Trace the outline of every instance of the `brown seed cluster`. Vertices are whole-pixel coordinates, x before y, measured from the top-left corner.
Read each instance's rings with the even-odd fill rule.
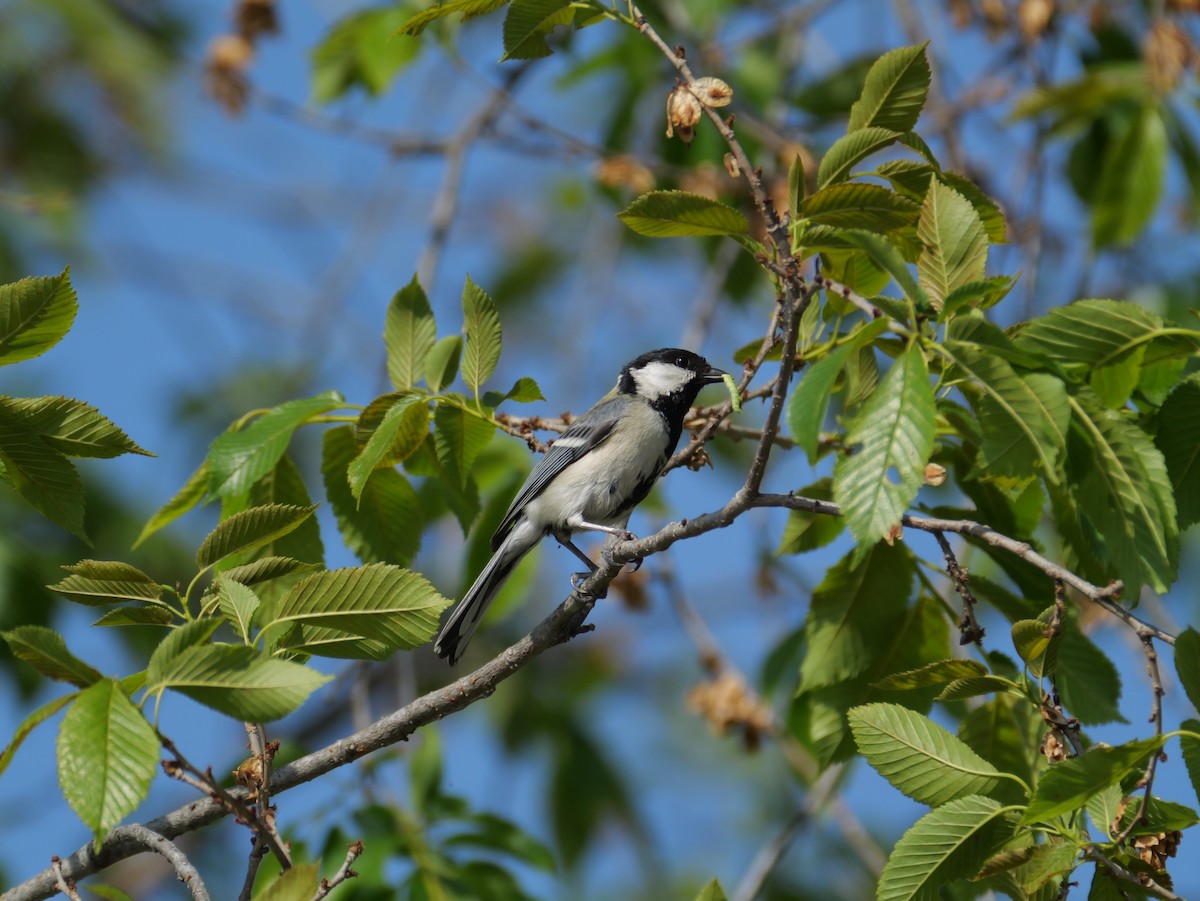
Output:
[[[1133,843],[1139,858],[1145,863],[1159,870],[1165,871],[1167,858],[1175,857],[1182,838],[1181,830],[1138,836],[1133,839]]]
[[[713,77],[705,77],[694,80],[691,84],[679,81],[667,97],[667,137],[678,137],[686,143],[691,143],[695,135],[695,128],[699,121],[704,107],[719,108],[727,105],[732,101],[733,89],[721,79]]]
[[[718,734],[727,734],[731,729],[740,728],[747,748],[753,750],[759,746],[762,736],[771,729],[773,718],[771,711],[746,684],[738,673],[726,669],[711,680],[700,683],[692,688],[687,695],[686,704],[689,709],[705,718]]]
[[[263,36],[277,33],[280,29],[274,0],[237,0],[233,12],[234,29],[232,33],[217,36],[210,43],[207,50],[204,71],[205,88],[229,115],[239,115],[244,108],[249,94],[248,70],[254,58],[257,43]]]

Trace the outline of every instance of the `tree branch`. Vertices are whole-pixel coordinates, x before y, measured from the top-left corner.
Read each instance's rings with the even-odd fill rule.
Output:
[[[139,842],[145,848],[161,855],[172,865],[176,872],[178,880],[188,886],[194,901],[209,901],[210,897],[197,869],[175,844],[151,829],[139,824],[131,824],[125,828],[132,839]]]

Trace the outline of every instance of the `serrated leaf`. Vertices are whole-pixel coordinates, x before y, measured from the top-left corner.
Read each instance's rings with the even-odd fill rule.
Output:
[[[192,474],[178,492],[149,519],[132,546],[134,550],[153,534],[196,506],[205,495],[210,479],[207,459]]]
[[[247,494],[221,500],[221,518],[225,519],[253,508],[274,505],[281,505],[304,508],[313,506],[311,497],[303,477],[289,455],[285,454],[278,462],[272,472],[257,482]],[[221,571],[271,556],[285,556],[320,566],[324,564],[324,547],[317,518],[311,515],[291,531],[269,538],[266,542],[226,557],[217,564],[217,569]],[[266,584],[260,593],[272,593],[278,586]]]
[[[1134,349],[1170,335],[1184,343],[1177,349],[1179,353],[1191,353],[1200,348],[1200,331],[1175,334],[1181,330],[1168,328],[1159,317],[1130,302],[1105,299],[1084,299],[1052,310],[1044,316],[1033,319],[1014,337],[1014,344],[1020,349],[1045,356],[1059,363],[1085,365],[1089,371],[1120,360]]]
[[[878,630],[880,598],[907,598],[912,578],[911,562],[904,551],[880,543],[873,548],[860,566],[853,566],[852,555],[847,555],[830,569],[821,584],[814,590],[804,628],[807,652],[801,664],[798,693],[833,685],[866,672],[876,653],[882,651],[891,636]]]
[[[250,586],[299,572],[315,569],[317,564],[301,561],[290,557],[273,555],[260,558],[249,563],[222,570],[222,578]]]
[[[186,651],[207,642],[221,624],[219,619],[209,617],[191,621],[169,632],[152,653],[145,672],[145,681],[149,686],[158,683],[174,660]]]
[[[847,180],[856,164],[867,157],[898,142],[901,137],[901,132],[891,129],[871,126],[852,131],[836,140],[825,153],[819,165],[817,178],[818,190]]]
[[[901,519],[922,485],[924,468],[933,449],[934,429],[934,396],[923,354],[919,345],[913,343],[896,362],[863,405],[848,433],[846,443],[859,449],[855,452],[838,458],[834,470],[834,494],[859,545],[873,544],[885,536]]]
[[[946,684],[961,679],[984,675],[988,672],[983,665],[973,660],[956,658],[932,662],[914,670],[891,674],[873,685],[881,690],[906,690]]]
[[[1010,830],[1004,820],[1005,809],[993,800],[975,795],[952,801],[931,811],[916,822],[898,841],[881,874],[876,893],[877,901],[931,901],[939,897],[943,884],[974,876]]]
[[[810,463],[816,463],[820,432],[825,422],[836,380],[853,353],[867,345],[887,329],[886,320],[878,319],[868,324],[847,341],[805,370],[799,383],[793,391],[788,403],[788,423],[793,439],[805,451]]]
[[[462,296],[465,343],[462,361],[463,381],[478,394],[479,389],[493,374],[500,357],[502,346],[502,330],[499,315],[492,298],[467,276]]]
[[[70,652],[62,636],[48,627],[30,624],[20,626],[0,633],[15,657],[24,661],[46,677],[72,684],[80,688],[86,688],[102,678],[102,674]]]
[[[308,864],[298,864],[284,871],[260,894],[256,895],[254,901],[309,901],[317,890],[320,877],[319,866],[313,862]]]
[[[871,766],[901,792],[919,802],[935,807],[957,798],[990,793],[1002,779],[1002,774],[944,728],[915,712],[894,704],[875,703],[849,710],[849,723],[859,750]]]
[[[72,574],[48,588],[76,602],[91,606],[104,605],[126,600],[132,600],[148,603],[159,603],[163,588],[149,576],[131,565],[118,561],[105,561],[83,560],[76,564],[61,567]]]
[[[798,153],[789,168],[788,181],[789,210],[793,213],[793,221],[795,218],[795,212],[799,210],[805,197],[807,188],[803,160]]]
[[[1165,400],[1160,411],[1158,431],[1155,440],[1163,456],[1177,506],[1177,523],[1180,531],[1200,521],[1200,375],[1193,375],[1178,385]]]
[[[1022,478],[1040,474],[1052,483],[1058,482],[1058,460],[1065,446],[1069,407],[1065,385],[1055,377],[1045,373],[1031,373],[1023,377],[996,350],[974,342],[950,339],[939,345],[944,355],[978,391],[971,396],[981,427],[983,461],[978,470],[992,476]]]
[[[78,691],[55,698],[38,707],[26,716],[16,728],[11,738],[0,754],[0,776],[6,770],[20,746],[36,727],[57,713],[61,709],[74,701],[79,696]]]
[[[438,340],[431,349],[426,359],[425,376],[427,386],[433,392],[438,392],[454,381],[457,374],[462,350],[462,338],[458,335],[450,335]]]
[[[1174,580],[1178,563],[1178,534],[1173,494],[1162,455],[1143,431],[1120,414],[1103,408],[1085,388],[1080,394],[1071,396],[1073,437],[1079,441],[1079,451],[1071,453],[1069,461],[1076,485],[1072,496],[1104,537],[1109,558],[1132,596],[1136,596],[1135,588],[1144,581],[1163,594]]]
[[[839,233],[847,243],[864,251],[873,263],[890,276],[919,311],[931,310],[932,306],[924,289],[914,277],[904,258],[896,247],[885,238],[867,231],[844,229]],[[883,298],[876,298],[878,303]]]
[[[802,510],[790,510],[776,554],[798,554],[824,547],[836,539],[846,527],[842,517],[807,512]],[[819,500],[832,501],[832,479],[824,478],[795,492],[799,496]]]
[[[1110,658],[1077,628],[1068,628],[1063,634],[1057,653],[1058,662],[1056,682],[1063,703],[1072,716],[1085,725],[1097,725],[1112,722],[1126,722],[1119,709],[1122,687],[1120,674]]]
[[[349,463],[346,473],[351,493],[356,502],[360,501],[363,490],[372,474],[383,467],[390,466],[405,459],[418,449],[428,431],[428,410],[425,395],[409,394],[397,398],[370,431],[357,456]],[[358,433],[354,442],[358,443]]]
[[[1000,692],[1011,692],[1015,694],[1021,694],[1021,686],[1003,677],[991,674],[979,675],[952,680],[938,695],[936,700],[944,702],[959,700]]]
[[[682,191],[652,191],[637,198],[617,216],[632,230],[644,236],[659,237],[722,235],[736,236],[749,235],[749,225],[742,213],[730,206],[703,196]]]
[[[152,681],[148,678],[147,691],[153,694],[170,688],[222,713],[246,722],[266,722],[281,718],[299,707],[311,693],[333,678],[298,663],[264,656],[256,649],[249,647],[212,644],[190,646],[163,664]]]
[[[68,457],[112,458],[127,453],[154,456],[139,446],[94,407],[75,399],[56,396],[18,398],[0,397],[0,404],[24,420],[26,426],[50,446]]]
[[[390,302],[385,320],[384,339],[387,356],[388,374],[393,387],[400,391],[411,389],[424,375],[426,360],[436,341],[436,324],[433,311],[415,273],[410,283],[395,294]]]
[[[1028,807],[1022,817],[1022,823],[1029,824],[1046,821],[1053,817],[1082,808],[1092,796],[1119,782],[1147,761],[1150,755],[1158,751],[1166,741],[1165,737],[1158,736],[1113,747],[1093,747],[1082,755],[1062,761],[1043,774]]]
[[[316,573],[307,577],[276,603],[263,606],[264,629],[292,623],[335,629],[387,644],[394,649],[411,649],[428,642],[437,630],[440,613],[453,602],[440,595],[422,575],[395,566],[374,564],[360,567]]]
[[[992,307],[1005,297],[1016,283],[1017,276],[992,276],[963,284],[953,289],[945,298],[942,318],[945,319],[963,307],[972,306],[983,309]]]
[[[946,300],[954,290],[984,277],[987,259],[988,243],[982,221],[972,204],[958,192],[935,179],[931,184],[920,213],[918,238],[924,246],[917,262],[918,276],[935,309],[942,311]]]
[[[217,582],[216,586],[218,605],[221,612],[242,638],[245,644],[250,645],[250,634],[254,615],[261,602],[259,598],[251,588],[228,577],[222,577]]]
[[[461,485],[469,474],[473,463],[495,434],[495,427],[493,423],[456,403],[444,402],[437,405],[434,414],[434,432],[435,446],[438,459],[449,474]]]
[[[72,464],[58,451],[51,447],[30,429],[23,418],[0,406],[0,467],[5,479],[32,506],[45,517],[88,543],[84,525],[85,502],[82,483]]]
[[[1177,636],[1174,649],[1175,668],[1181,684],[1194,708],[1200,711],[1200,633],[1189,626]]]
[[[163,607],[155,606],[121,606],[107,611],[91,625],[102,627],[139,626],[146,625],[164,626],[173,623],[176,617],[171,611]]]
[[[362,87],[369,95],[378,95],[387,88],[398,71],[416,58],[421,46],[418,42],[392,40],[393,34],[411,17],[408,7],[367,9],[341,17],[310,53],[312,93],[316,103],[328,103],[342,96],[355,87]]]
[[[305,507],[283,504],[270,504],[251,508],[235,514],[224,520],[207,536],[197,552],[196,562],[199,567],[205,568],[235,554],[263,546],[295,530],[315,512],[316,506]]]
[[[69,279],[69,269],[65,269],[60,275],[49,277],[33,277],[0,286],[0,365],[7,365],[36,357],[47,351],[66,335],[74,321],[78,306],[76,295]]]
[[[570,24],[575,17],[570,0],[511,0],[503,27],[503,40],[504,52],[501,62],[513,59],[535,59],[551,55],[552,51],[545,38],[555,27]]]
[[[860,98],[851,108],[848,128],[850,132],[874,126],[886,128],[899,132],[906,132],[914,128],[924,104],[931,78],[931,71],[925,52],[926,44],[894,49],[881,56],[868,71]]]
[[[921,208],[910,199],[878,185],[860,182],[849,182],[827,186],[801,202],[795,221],[802,219],[812,223],[836,227],[860,229],[884,233],[916,223]]]
[[[984,701],[965,715],[959,724],[958,736],[978,754],[1002,772],[1013,774],[1031,785],[1035,778],[1036,753],[1031,756],[1030,751],[1035,751],[1044,732],[1044,723],[1036,707],[1026,698],[1004,692]],[[1013,783],[1005,783],[995,797],[1014,803],[1026,802],[1025,793]]]
[[[506,400],[513,400],[519,403],[527,403],[546,399],[535,380],[529,377],[520,377],[504,395],[494,391],[487,392],[483,398],[483,402],[486,406],[494,408]]]
[[[1200,720],[1194,719],[1186,719],[1180,723],[1180,729],[1193,734],[1180,736],[1181,750],[1193,789],[1198,800],[1200,800]]]
[[[398,35],[419,36],[430,23],[458,13],[463,21],[488,13],[505,5],[509,0],[449,0],[444,3],[439,3],[410,17],[397,32]]]
[[[271,472],[285,452],[295,430],[312,418],[344,405],[344,399],[334,390],[309,398],[285,402],[261,415],[244,428],[225,432],[214,441],[207,457],[210,474],[209,490],[217,497],[238,495],[246,491],[257,481]]]
[[[718,880],[714,878],[704,887],[696,897],[694,901],[727,901],[727,897]]]
[[[93,833],[97,843],[145,799],[158,764],[159,741],[153,728],[127,698],[117,680],[103,679],[81,692],[65,715],[59,731],[57,749],[59,784],[70,806]]]
[[[395,469],[377,470],[356,499],[347,480],[347,470],[354,462],[354,437],[349,427],[339,427],[325,432],[322,451],[322,474],[327,497],[333,510],[341,535],[347,546],[365,563],[390,563],[407,564],[418,552],[425,520],[420,501],[407,479]]]
[[[1046,623],[1036,620],[1020,620],[1012,624],[1012,634],[1014,649],[1026,664],[1031,675],[1037,679],[1054,674],[1057,664],[1057,651],[1062,639],[1061,631],[1048,636]]]

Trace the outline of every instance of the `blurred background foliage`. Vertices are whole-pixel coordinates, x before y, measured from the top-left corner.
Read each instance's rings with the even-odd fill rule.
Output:
[[[388,297],[416,271],[439,312],[453,309],[464,271],[488,289],[502,309],[507,347],[496,382],[533,372],[551,403],[546,415],[583,407],[625,359],[652,345],[737,347],[754,337],[768,288],[752,261],[726,241],[651,242],[626,230],[613,215],[645,190],[675,187],[736,202],[743,183],[727,177],[716,133],[702,128],[690,144],[666,138],[664,105],[674,74],[651,44],[604,26],[551,36],[552,60],[498,64],[500,20],[440,18],[421,42],[394,34],[423,4],[124,2],[120,0],[6,0],[0,3],[0,275],[3,281],[72,264],[84,309],[72,343],[5,392],[84,394],[161,459],[114,464],[115,478],[88,479],[90,550],[32,515],[8,491],[0,495],[0,624],[65,622],[46,586],[80,556],[128,560],[153,573],[187,572],[186,545],[166,532],[129,555],[144,518],[181,484],[213,437],[244,411],[333,386],[362,403],[384,385],[379,329]],[[879,783],[846,770],[824,818],[796,817],[810,774],[795,771],[785,750],[717,736],[683,702],[704,664],[668,610],[673,583],[653,567],[613,593],[626,611],[602,616],[599,633],[543,658],[432,739],[337,776],[335,790],[280,799],[281,818],[309,848],[336,862],[349,835],[388,851],[339,897],[645,897],[689,897],[717,871],[731,888],[771,838],[802,838],[767,883],[764,898],[863,897],[872,855],[889,846],[913,814],[902,798],[877,812]],[[719,75],[736,88],[736,131],[784,207],[787,165],[799,154],[807,171],[841,132],[870,62],[890,46],[928,41],[935,76],[922,128],[946,166],[980,184],[1004,209],[1010,242],[992,255],[996,272],[1023,272],[1006,315],[1023,319],[1080,296],[1128,297],[1181,322],[1197,304],[1200,264],[1194,227],[1200,179],[1196,100],[1200,4],[1187,0],[1109,3],[1050,0],[663,1],[642,9],[703,73]],[[764,517],[735,547],[715,536],[679,562],[724,650],[786,709],[786,669],[811,583],[798,558],[775,555],[783,520]],[[295,757],[448,678],[429,654],[340,669],[336,683],[282,727]],[[643,531],[667,513],[703,511],[735,481],[748,446],[717,441],[715,474],[675,474],[639,515]],[[480,459],[484,520],[467,549],[472,556],[512,490],[524,448],[498,437]],[[446,515],[417,562],[450,595],[462,591],[462,533]],[[557,597],[569,564],[555,558],[554,574],[528,564],[502,600]],[[480,631],[477,654],[500,649],[549,609],[534,602]],[[171,897],[160,872],[133,862],[110,876],[137,897]],[[36,683],[0,649],[11,704],[27,706]],[[195,740],[227,771],[243,755],[233,733]],[[230,834],[193,837],[200,866],[242,847]],[[31,849],[13,843],[0,857],[0,883],[27,876]],[[308,484],[318,485],[319,445],[308,435],[292,451]],[[465,847],[484,849],[448,883],[444,865]],[[1178,596],[1200,575],[1185,561]],[[346,553],[325,539],[330,567]],[[36,860],[74,847],[44,845]]]

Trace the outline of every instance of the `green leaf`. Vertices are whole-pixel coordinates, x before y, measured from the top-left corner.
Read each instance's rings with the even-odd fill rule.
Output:
[[[196,506],[204,496],[211,477],[206,459],[175,495],[149,519],[133,545],[134,550],[153,534]]]
[[[924,105],[931,78],[931,71],[925,52],[926,44],[894,49],[880,57],[868,71],[860,98],[851,108],[847,131],[853,132],[870,127],[880,127],[899,132],[907,132],[914,128]]]
[[[1194,708],[1200,711],[1200,633],[1189,626],[1177,636],[1174,650],[1175,668],[1181,684]]]
[[[71,703],[79,696],[78,691],[53,699],[40,706],[26,716],[17,727],[12,737],[0,754],[0,776],[6,770],[18,749],[37,726],[51,717],[64,707]]]
[[[1020,620],[1012,624],[1012,635],[1014,648],[1027,666],[1031,675],[1037,679],[1054,674],[1057,666],[1057,651],[1062,639],[1062,631],[1050,636],[1046,635],[1047,623],[1037,620]]]
[[[279,505],[306,508],[312,507],[312,500],[303,477],[289,455],[285,454],[278,462],[272,472],[257,482],[248,493],[232,498],[223,498],[221,504],[221,518],[226,519],[256,507]],[[322,566],[324,562],[324,547],[317,518],[312,515],[302,521],[295,529],[267,538],[265,542],[226,557],[217,566],[223,570],[271,556],[282,556]],[[277,586],[264,586],[265,594],[274,591]]]
[[[430,23],[455,14],[460,14],[460,21],[464,22],[470,19],[488,13],[505,5],[509,0],[449,0],[449,2],[439,3],[414,15],[406,21],[398,31],[397,35],[419,36]]]
[[[388,307],[384,331],[388,374],[393,387],[402,392],[410,389],[424,376],[427,359],[436,341],[436,325],[433,313],[425,293],[414,274],[410,283],[395,294]]]
[[[52,629],[39,625],[23,625],[0,633],[8,645],[14,656],[24,661],[46,677],[71,684],[84,689],[102,679],[101,673],[72,654],[67,648],[64,638]]]
[[[163,626],[168,625],[175,621],[176,615],[166,608],[157,606],[120,606],[107,611],[91,624],[100,627],[139,626],[148,625]]]
[[[16,398],[0,397],[0,405],[24,420],[26,426],[51,447],[69,457],[113,458],[129,452],[147,456],[154,455],[140,447],[95,408],[83,402],[65,397],[50,396],[33,398]]]
[[[363,490],[372,474],[383,467],[392,466],[414,453],[423,441],[428,429],[428,410],[425,395],[409,394],[398,397],[372,430],[357,456],[349,464],[346,472],[351,493],[356,502],[360,501]],[[354,442],[358,443],[357,433]]]
[[[1200,373],[1191,376],[1176,387],[1167,398],[1160,411],[1158,432],[1155,441],[1163,456],[1177,506],[1177,524],[1180,530],[1200,521]]]
[[[295,530],[315,512],[316,506],[303,507],[283,504],[270,504],[251,508],[235,514],[224,520],[207,536],[197,552],[196,560],[199,567],[205,568],[233,555],[265,545]]]
[[[438,392],[451,383],[457,375],[462,349],[462,338],[458,335],[451,335],[438,340],[431,349],[426,359],[425,372],[426,384],[431,391]]]
[[[822,158],[818,168],[817,183],[819,189],[823,189],[831,185],[846,181],[849,177],[854,166],[865,158],[898,142],[902,134],[895,130],[882,127],[865,127],[842,136],[833,143]]]
[[[1166,737],[1158,736],[1113,747],[1092,747],[1082,755],[1062,761],[1043,774],[1027,809],[1022,817],[1022,823],[1029,824],[1047,821],[1052,818],[1082,808],[1092,796],[1119,782],[1144,764],[1152,753],[1156,753],[1165,743]]]
[[[494,815],[479,813],[469,817],[470,831],[459,833],[446,840],[448,846],[468,846],[482,848],[494,853],[504,854],[552,874],[557,869],[554,856],[546,846],[503,818]]]
[[[250,635],[254,614],[261,602],[259,598],[250,587],[226,577],[221,577],[216,584],[218,604],[223,615],[235,628],[246,645],[251,644]]]
[[[520,377],[504,395],[494,391],[487,392],[483,397],[483,401],[486,406],[494,408],[504,401],[510,399],[520,403],[527,403],[546,399],[536,381],[528,377]]]
[[[876,895],[877,901],[930,901],[939,897],[944,884],[974,876],[997,848],[1009,830],[1004,818],[1006,810],[993,800],[976,795],[952,801],[931,811],[916,822],[898,841],[881,874]]]
[[[652,191],[637,198],[617,216],[632,230],[644,236],[659,237],[722,235],[736,236],[749,235],[749,224],[741,212],[725,204],[699,195],[681,191]]]
[[[824,547],[837,538],[846,527],[842,517],[812,513],[800,510],[791,510],[789,514],[776,554],[798,554]],[[799,490],[795,494],[805,497],[819,500],[832,501],[832,479],[824,478]]]
[[[879,607],[881,598],[906,598],[911,587],[912,573],[911,561],[903,550],[880,543],[874,547],[861,565],[854,567],[851,554],[846,556],[829,570],[821,584],[814,590],[804,628],[807,651],[800,667],[799,693],[837,684],[867,671],[876,655],[884,649],[891,636],[878,628],[881,614]]]
[[[204,618],[189,622],[171,631],[158,645],[152,653],[145,672],[145,681],[148,686],[152,686],[162,681],[163,676],[175,659],[191,648],[204,645],[211,637],[221,624],[220,620],[213,618]],[[155,693],[151,688],[148,693]]]
[[[493,374],[500,357],[502,346],[502,330],[499,316],[492,298],[467,276],[462,296],[465,342],[462,363],[463,381],[474,390],[477,396],[480,388]]]
[[[866,346],[887,329],[886,320],[879,319],[871,322],[815,364],[807,368],[788,401],[788,422],[791,433],[798,446],[804,450],[811,464],[816,462],[820,433],[825,421],[836,380],[852,354],[860,348]]]
[[[315,568],[316,564],[284,556],[266,556],[243,565],[231,567],[222,571],[222,578],[249,586],[279,578],[293,573],[307,571]]]
[[[1014,343],[1020,350],[1043,355],[1063,364],[1080,364],[1088,372],[1121,361],[1136,348],[1169,336],[1182,344],[1175,351],[1185,355],[1200,349],[1200,332],[1169,329],[1160,318],[1130,302],[1101,299],[1084,299],[1052,310],[1044,316],[1034,319],[1015,336]]]
[[[315,863],[298,864],[284,871],[262,892],[256,895],[254,901],[309,901],[317,890],[320,877],[319,866]]]
[[[430,411],[428,405],[429,396],[422,393],[397,392],[379,396],[372,401],[360,415],[354,433],[357,452],[366,459],[360,466],[365,473],[368,460],[372,469],[380,469],[393,466],[411,457],[421,446],[429,432]],[[377,436],[381,429],[387,437]]]
[[[1180,736],[1181,750],[1193,789],[1199,801],[1200,799],[1200,736],[1200,720],[1186,719],[1179,724],[1181,729],[1193,734]]]
[[[714,878],[704,887],[696,897],[694,901],[727,901],[727,897],[718,880]]]
[[[265,629],[288,623],[335,629],[383,643],[394,649],[412,649],[428,642],[437,630],[440,614],[453,602],[439,594],[423,576],[396,566],[374,564],[360,567],[316,573],[305,578],[278,602],[264,606],[261,616]],[[284,646],[300,648],[290,644],[290,637]]]
[[[408,7],[368,9],[341,17],[311,52],[312,90],[314,101],[323,104],[335,100],[355,87],[361,87],[370,95],[379,95],[387,88],[398,71],[414,60],[420,49],[419,42],[393,40],[393,34],[410,18]]]
[[[1003,677],[991,674],[985,675],[960,678],[949,683],[937,696],[936,700],[945,702],[958,700],[1001,692],[1010,692],[1016,694],[1021,694],[1021,685]]]
[[[829,185],[801,202],[795,221],[805,220],[812,223],[836,227],[860,229],[884,233],[914,224],[920,212],[920,207],[910,199],[878,185],[858,182]]]
[[[895,704],[876,703],[851,709],[848,716],[857,747],[870,765],[901,792],[919,802],[936,807],[952,800],[970,795],[990,794],[1002,778],[1002,774],[944,728],[917,713]]]
[[[789,168],[788,184],[789,209],[793,214],[793,219],[796,212],[800,209],[806,195],[806,180],[802,156],[797,154]]]
[[[1098,248],[1132,243],[1152,218],[1162,196],[1165,181],[1169,150],[1165,126],[1156,103],[1147,103],[1141,109],[1136,119],[1117,140],[1109,142],[1093,198],[1092,231],[1093,245]]]
[[[857,230],[842,230],[841,234],[848,243],[864,251],[873,263],[893,278],[909,300],[921,311],[933,309],[925,291],[914,277],[899,250],[885,238],[867,231]]]
[[[255,648],[214,644],[203,644],[189,647],[163,664],[152,681],[148,675],[147,691],[153,694],[169,688],[236,719],[251,722],[265,722],[281,718],[299,707],[312,692],[332,678],[299,663],[263,656]]]
[[[271,472],[285,452],[295,430],[312,418],[344,405],[344,399],[336,391],[328,391],[314,397],[286,402],[264,413],[244,428],[225,432],[214,441],[208,455],[210,474],[209,489],[214,496],[232,496],[245,492],[257,481]]]
[[[326,493],[346,545],[365,563],[385,562],[407,564],[418,552],[425,519],[419,498],[405,477],[394,469],[377,470],[355,498],[347,478],[347,468],[354,466],[354,436],[349,426],[326,430],[323,441],[322,472]]]
[[[985,701],[966,714],[959,724],[958,736],[979,755],[1001,771],[1017,776],[1029,784],[1033,784],[1040,755],[1035,752],[1046,728],[1037,708],[1027,698],[1003,692]],[[1027,799],[1024,792],[1014,782],[1005,782],[994,795],[1011,803],[1025,803]]]
[[[913,344],[900,357],[862,407],[847,435],[847,445],[858,447],[858,451],[838,458],[834,470],[834,494],[859,545],[873,544],[885,536],[900,520],[922,485],[924,468],[933,449],[934,429],[934,396],[921,346]]]
[[[918,276],[935,309],[942,311],[946,300],[955,290],[984,278],[987,259],[988,241],[982,221],[972,204],[957,191],[934,179],[931,184],[920,213],[918,236],[923,248],[917,264]]]
[[[1161,594],[1174,582],[1178,560],[1178,534],[1174,501],[1163,457],[1144,432],[1120,414],[1103,408],[1087,389],[1071,398],[1073,438],[1079,441],[1079,451],[1073,450],[1068,460],[1076,486],[1073,493],[1077,503],[1105,539],[1108,555],[1132,597],[1136,597],[1136,587],[1145,581]]]
[[[1097,725],[1112,722],[1126,722],[1119,709],[1122,685],[1118,670],[1108,656],[1075,626],[1064,631],[1057,653],[1058,662],[1056,682],[1063,703],[1070,714],[1085,725]]]
[[[480,453],[491,440],[495,432],[495,424],[458,404],[450,402],[439,403],[434,413],[434,436],[437,456],[442,465],[460,486],[464,484],[474,462]]]
[[[0,365],[6,365],[37,357],[51,348],[66,335],[74,321],[78,306],[75,292],[69,280],[69,269],[65,269],[59,276],[26,278],[11,284],[0,285]]]
[[[61,567],[72,574],[48,588],[78,603],[93,606],[105,605],[127,600],[139,601],[145,603],[156,603],[160,601],[163,588],[149,576],[131,565],[117,561],[105,561],[83,560],[76,564]]]
[[[23,418],[0,406],[0,468],[5,478],[27,502],[45,517],[83,540],[88,541],[84,527],[84,495],[81,481],[72,464],[59,452],[51,447],[30,429]]]
[[[907,690],[945,684],[961,679],[984,675],[988,672],[985,667],[977,661],[959,658],[931,662],[917,669],[889,675],[875,684],[877,688],[885,690]]]
[[[1065,446],[1069,409],[1065,385],[1055,377],[1044,373],[1030,373],[1022,378],[996,349],[975,341],[949,338],[939,347],[942,353],[974,386],[970,396],[981,426],[982,458],[977,464],[977,471],[990,477],[1026,478],[1039,473],[1052,483],[1058,483],[1058,460]]]
[[[65,715],[59,731],[57,747],[59,784],[70,806],[94,834],[97,845],[105,835],[144,800],[158,765],[159,741],[152,727],[128,699],[115,679],[103,679],[81,692]]]
[[[501,58],[501,62],[513,59],[535,59],[551,55],[552,51],[546,41],[546,36],[556,27],[570,24],[574,18],[574,11],[569,0],[512,0],[505,18],[503,29],[504,54]]]

